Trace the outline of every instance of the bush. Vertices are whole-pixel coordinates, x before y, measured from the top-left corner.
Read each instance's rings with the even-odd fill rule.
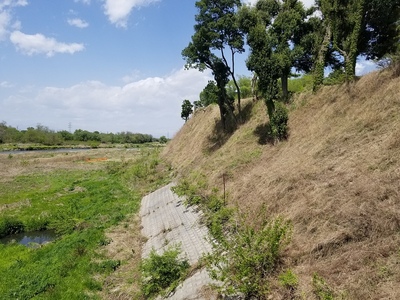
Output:
[[[286,139],[288,135],[288,111],[283,103],[279,102],[275,102],[275,109],[270,118],[271,135],[275,139],[281,140],[282,139]]]
[[[332,290],[325,281],[324,279],[316,274],[314,274],[313,277],[312,283],[314,291],[314,293],[319,300],[334,300],[335,298],[334,292]]]
[[[13,219],[9,217],[6,217],[1,220],[0,221],[0,238],[13,234],[24,232],[25,227],[23,223],[17,219]]]
[[[145,297],[153,297],[160,293],[165,295],[172,291],[176,288],[180,281],[186,274],[186,272],[190,266],[187,260],[179,260],[180,251],[179,247],[171,247],[165,251],[162,255],[157,254],[154,248],[150,253],[149,258],[143,260],[140,268],[142,273],[143,282],[142,283],[142,292]]]
[[[258,299],[262,298],[268,294],[268,278],[276,268],[281,252],[288,242],[290,238],[291,227],[290,223],[280,218],[278,218],[270,222],[265,221],[262,227],[258,230],[242,222],[238,228],[236,233],[226,237],[222,237],[217,243],[213,243],[213,253],[205,257],[207,267],[210,277],[223,283],[218,287],[219,291],[229,295],[241,293],[248,299],[254,297]]]

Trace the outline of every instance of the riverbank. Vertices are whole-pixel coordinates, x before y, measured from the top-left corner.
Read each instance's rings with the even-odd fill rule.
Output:
[[[119,228],[130,230],[132,235],[140,239],[140,227],[132,225],[132,219],[137,214],[142,197],[168,181],[167,170],[158,160],[158,149],[142,149],[138,151],[131,151],[127,149],[93,149],[83,152],[65,153],[31,152],[14,156],[0,155],[0,163],[2,167],[0,171],[0,231],[3,236],[12,233],[48,229],[54,230],[58,236],[56,240],[39,247],[29,248],[18,243],[0,244],[0,299],[30,298],[35,295],[45,299],[86,299],[110,298],[109,278],[118,270],[130,264],[131,270],[130,275],[119,278],[119,286],[128,287],[132,290],[126,294],[135,299],[134,293],[139,291],[138,270],[140,259],[133,254],[131,245],[125,245],[132,255],[124,257],[111,257],[108,250],[111,245],[109,233]],[[118,252],[117,247],[111,251]],[[140,253],[140,245],[136,252]]]

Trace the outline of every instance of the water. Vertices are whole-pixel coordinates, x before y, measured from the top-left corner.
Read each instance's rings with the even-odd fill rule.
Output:
[[[28,246],[33,243],[34,244],[42,245],[42,244],[53,241],[57,238],[57,236],[54,230],[43,230],[45,231],[41,231],[25,232],[11,235],[0,239],[0,243],[5,244],[7,244],[11,242],[16,243],[22,244],[23,245]]]

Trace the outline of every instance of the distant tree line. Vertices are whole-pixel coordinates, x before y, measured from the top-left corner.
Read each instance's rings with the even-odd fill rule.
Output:
[[[46,145],[61,145],[70,143],[89,142],[93,142],[115,144],[140,144],[154,142],[159,142],[163,143],[167,142],[167,138],[163,136],[158,139],[153,137],[152,135],[147,134],[127,132],[111,133],[102,133],[97,131],[91,132],[86,130],[78,129],[72,133],[66,130],[56,131],[52,130],[45,126],[38,124],[36,128],[30,127],[25,130],[19,130],[11,126],[7,126],[6,122],[0,122],[0,143],[36,143]]]
[[[195,19],[194,33],[189,44],[182,52],[187,68],[195,68],[201,70],[210,69],[214,77],[208,84],[200,95],[200,100],[193,102],[195,108],[203,107],[215,102],[219,106],[221,121],[226,131],[232,129],[239,120],[235,117],[241,113],[241,98],[247,96],[257,90],[265,102],[270,120],[274,118],[277,101],[287,102],[289,98],[288,80],[294,73],[309,74],[312,78],[312,84],[314,92],[325,83],[324,71],[328,66],[332,71],[330,81],[340,82],[354,80],[357,57],[361,55],[367,59],[377,61],[383,59],[391,61],[399,56],[400,0],[316,0],[313,7],[306,9],[300,0],[259,0],[253,5],[245,5],[239,0],[199,0],[194,4],[198,10]],[[235,77],[235,54],[244,52],[246,43],[250,51],[246,63],[247,67],[254,75],[254,79]],[[233,114],[237,108],[238,114]]]

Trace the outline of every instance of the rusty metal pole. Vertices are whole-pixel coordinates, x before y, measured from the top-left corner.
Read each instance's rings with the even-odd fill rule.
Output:
[[[225,173],[223,173],[223,181],[224,195],[224,207],[226,204],[226,184]]]

